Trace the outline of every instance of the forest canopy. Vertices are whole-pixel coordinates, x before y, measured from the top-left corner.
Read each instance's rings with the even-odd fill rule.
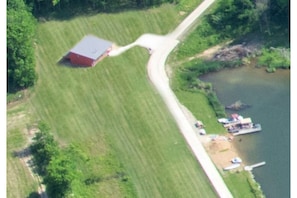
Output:
[[[208,23],[214,28],[222,33],[226,37],[236,37],[250,32],[257,28],[263,33],[271,35],[274,29],[288,32],[289,26],[289,5],[287,0],[258,0],[254,1],[250,0],[226,0],[222,1],[219,1],[217,6],[214,12],[207,17]]]

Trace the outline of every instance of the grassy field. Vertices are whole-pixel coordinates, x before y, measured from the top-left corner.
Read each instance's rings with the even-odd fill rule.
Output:
[[[83,175],[82,182],[73,183],[73,197],[216,197],[216,196],[199,164],[194,158],[160,96],[149,81],[146,72],[146,66],[149,56],[146,49],[136,47],[126,52],[119,57],[107,58],[92,68],[74,68],[57,64],[63,55],[70,49],[86,34],[93,34],[121,45],[125,45],[133,41],[144,33],[166,34],[174,29],[184,16],[180,16],[176,8],[170,4],[162,7],[140,11],[132,11],[114,14],[101,14],[74,18],[66,21],[49,21],[39,25],[36,42],[37,69],[39,77],[38,83],[22,110],[26,115],[25,125],[30,125],[39,120],[43,120],[51,126],[53,133],[62,146],[72,144],[76,145],[90,160],[85,164],[81,164]],[[33,181],[16,158],[8,159],[8,178],[16,179],[8,185],[9,197],[25,197],[35,190]],[[26,143],[22,126],[9,128],[8,133],[8,144],[14,147],[8,147],[8,152],[12,152]],[[91,185],[83,185],[83,180],[91,177],[106,178]],[[114,176],[119,172],[123,172],[127,179],[124,181]],[[12,119],[14,114],[17,110],[8,109],[8,120]],[[20,196],[13,194],[17,188]]]
[[[27,128],[27,123],[31,123],[26,114],[26,108],[22,103],[22,105],[11,107],[8,113],[7,128],[8,131],[7,136],[7,151],[6,155],[7,165],[7,183],[6,181],[7,189],[7,197],[24,197],[28,196],[32,192],[37,191],[37,183],[33,180],[31,175],[25,165],[24,167],[24,162],[23,158],[20,158],[18,154],[26,147],[27,142],[26,131],[23,130]]]

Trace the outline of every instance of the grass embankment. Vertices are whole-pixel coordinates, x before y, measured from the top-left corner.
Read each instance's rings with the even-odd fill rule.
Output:
[[[73,68],[57,64],[61,57],[85,35],[90,33],[114,42],[119,45],[125,45],[132,42],[142,34],[147,33],[165,34],[174,29],[181,19],[175,7],[171,5],[165,5],[158,8],[150,9],[143,11],[132,11],[114,14],[102,14],[74,18],[68,21],[51,21],[39,24],[36,42],[36,52],[39,81],[28,101],[25,111],[31,114],[25,124],[31,124],[40,119],[49,124],[55,137],[61,145],[74,144],[90,160],[85,164],[81,164],[82,173],[85,177],[73,184],[73,197],[216,197],[203,171],[193,156],[161,98],[147,78],[146,67],[148,56],[147,50],[137,47],[133,48],[118,57],[107,58],[92,68]],[[28,196],[34,182],[27,176],[25,180],[21,175],[27,172],[16,157],[8,162],[8,178],[16,178],[12,185],[8,185],[8,191],[12,193],[16,191],[22,195],[18,196],[12,194],[8,197],[21,197]],[[23,137],[22,131],[11,128],[8,132],[8,145],[14,144],[15,140],[10,136]],[[85,185],[83,180],[93,177],[106,178],[90,185]],[[122,171],[127,179],[123,180],[112,176]],[[9,156],[16,148],[8,147]],[[21,141],[19,147],[26,142]],[[7,119],[11,119],[10,113]],[[16,163],[18,167],[12,166]]]
[[[231,189],[232,186],[232,193],[234,197],[253,198],[263,198],[265,197],[259,187],[259,184],[254,181],[253,176],[250,172],[243,171],[241,172],[233,172],[227,173],[223,176],[224,180],[226,183]]]
[[[196,118],[202,121],[204,125],[207,132],[207,133],[212,134],[223,134],[226,132],[222,125],[217,122],[217,118],[215,112],[214,112],[212,107],[210,106],[207,98],[204,94],[195,92],[191,92],[180,90],[175,92],[176,96],[179,98],[183,105],[185,105],[192,112],[195,117]]]

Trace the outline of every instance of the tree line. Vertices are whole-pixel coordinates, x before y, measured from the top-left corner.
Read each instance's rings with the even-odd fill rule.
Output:
[[[31,7],[34,15],[38,16],[55,12],[59,13],[60,12],[65,11],[69,12],[73,11],[78,12],[86,12],[86,10],[100,12],[109,12],[122,10],[126,8],[141,8],[154,6],[163,4],[164,3],[178,3],[179,0],[40,0],[26,0],[26,4]]]
[[[288,34],[289,28],[289,0],[220,0],[215,10],[211,14],[206,17],[209,24],[215,29],[219,32],[220,31],[222,36],[227,37],[237,37],[243,35],[256,29],[260,29],[260,32],[270,35],[273,34],[272,28],[278,28],[282,31],[286,31]]]

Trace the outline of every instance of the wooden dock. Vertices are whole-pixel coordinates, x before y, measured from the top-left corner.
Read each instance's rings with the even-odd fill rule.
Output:
[[[252,169],[258,167],[265,165],[267,163],[264,161],[262,162],[260,162],[249,166],[245,166],[244,169],[248,171],[254,170]]]

